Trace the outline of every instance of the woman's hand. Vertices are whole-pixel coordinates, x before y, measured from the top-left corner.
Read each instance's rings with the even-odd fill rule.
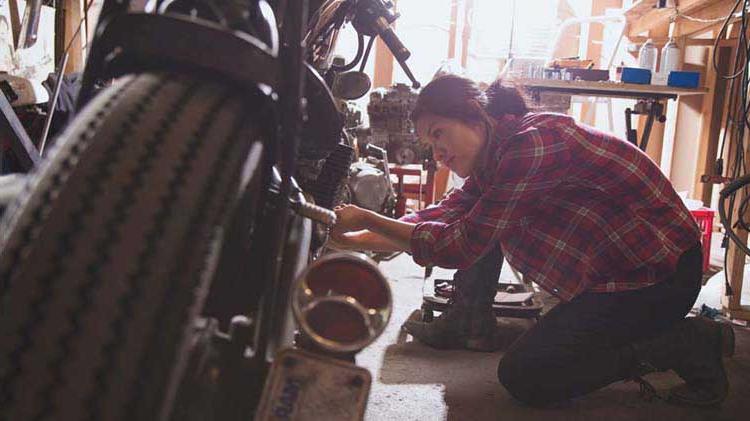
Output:
[[[370,224],[368,219],[370,211],[358,207],[354,205],[341,205],[334,208],[337,217],[337,221],[333,228],[332,233],[338,236],[348,232],[357,231],[368,229]]]

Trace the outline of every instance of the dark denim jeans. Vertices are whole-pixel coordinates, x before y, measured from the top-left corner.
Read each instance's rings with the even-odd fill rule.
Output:
[[[701,285],[702,257],[700,243],[682,254],[675,273],[663,282],[643,289],[613,293],[583,293],[569,302],[559,304],[513,344],[500,362],[498,368],[498,379],[516,399],[531,405],[547,405],[586,394],[628,377],[634,368],[635,360],[629,344],[655,336],[669,328],[687,314],[696,300]]]

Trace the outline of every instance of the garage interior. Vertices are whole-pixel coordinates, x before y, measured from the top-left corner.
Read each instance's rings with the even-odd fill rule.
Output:
[[[743,420],[750,416],[750,269],[747,263],[750,203],[746,129],[750,129],[750,0],[0,0],[0,339],[0,421],[51,420],[500,420]],[[706,408],[669,403],[668,390],[684,382],[673,370],[647,374],[653,394],[636,381],[618,381],[586,395],[542,408],[519,402],[498,380],[498,363],[513,344],[562,300],[505,259],[493,304],[496,325],[490,352],[436,349],[406,331],[407,321],[431,323],[454,304],[456,268],[417,265],[411,251],[358,250],[335,243],[341,205],[350,204],[385,218],[397,219],[432,209],[467,182],[440,159],[409,118],[424,85],[445,75],[461,75],[486,90],[496,79],[518,91],[531,113],[563,113],[581,124],[631,143],[657,166],[701,231],[702,285],[688,316],[712,320],[734,331],[734,356],[722,360],[730,387],[724,401]]]

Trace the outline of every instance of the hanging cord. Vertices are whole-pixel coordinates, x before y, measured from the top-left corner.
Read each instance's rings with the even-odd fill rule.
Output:
[[[750,129],[750,109],[748,91],[750,84],[750,72],[748,68],[748,57],[750,57],[750,44],[747,37],[749,0],[737,0],[729,13],[725,18],[716,39],[712,56],[713,67],[719,77],[729,81],[728,113],[724,127],[719,154],[714,170],[717,175],[726,175],[732,182],[721,191],[718,209],[719,217],[726,233],[721,246],[725,248],[724,260],[725,296],[733,295],[727,266],[729,241],[735,242],[737,249],[750,256],[750,250],[737,233],[739,229],[750,231],[750,223],[746,219],[745,214],[750,207],[750,196],[747,195],[750,182],[745,161],[745,128]],[[728,36],[729,26],[733,21],[739,25],[739,30],[733,66],[725,75],[719,68],[720,41]],[[712,24],[721,20],[703,20],[685,15],[681,15],[684,19]],[[733,157],[730,168],[724,171],[723,158],[725,154]],[[738,204],[736,194],[740,192],[745,195]],[[727,142],[728,137],[732,142]]]
[[[713,52],[713,66],[715,71],[721,78],[728,79],[733,79],[739,76],[743,72],[748,63],[744,62],[742,68],[732,75],[723,75],[718,66],[718,58],[717,56],[719,48],[719,41],[726,36],[729,25],[733,19],[735,12],[740,4],[744,2],[741,17],[743,30],[746,24],[744,13],[747,5],[747,0],[737,0],[730,13],[725,19],[718,34],[717,34]],[[738,45],[737,54],[743,49],[741,48],[745,32],[741,30],[740,39],[740,45]]]
[[[675,7],[674,12],[671,19],[675,20],[679,18],[690,21],[701,23],[715,23],[724,21],[728,18],[735,18],[740,16],[740,12],[735,13],[736,5],[735,6],[728,16],[724,17],[711,18],[707,19],[699,18],[690,16],[685,14],[680,11],[678,7]],[[740,0],[736,3],[739,3],[743,0]]]

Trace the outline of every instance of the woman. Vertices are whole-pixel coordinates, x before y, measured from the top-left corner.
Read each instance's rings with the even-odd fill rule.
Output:
[[[462,177],[468,177],[466,184],[435,207],[418,213],[410,220],[394,220],[350,205],[336,209],[339,220],[334,230],[334,241],[342,248],[409,251],[418,264],[462,269],[470,266],[499,245],[508,262],[562,302],[511,346],[498,365],[498,379],[515,398],[533,405],[546,405],[582,395],[621,379],[638,379],[647,390],[651,387],[639,377],[651,371],[674,369],[686,382],[669,393],[673,402],[704,406],[720,404],[729,392],[722,357],[732,354],[735,341],[731,327],[701,318],[684,318],[696,299],[701,279],[700,229],[656,164],[632,144],[582,125],[565,115],[527,113],[518,92],[494,83],[485,95],[472,80],[456,76],[443,76],[423,87],[412,115],[419,137],[432,146],[434,157]]]

